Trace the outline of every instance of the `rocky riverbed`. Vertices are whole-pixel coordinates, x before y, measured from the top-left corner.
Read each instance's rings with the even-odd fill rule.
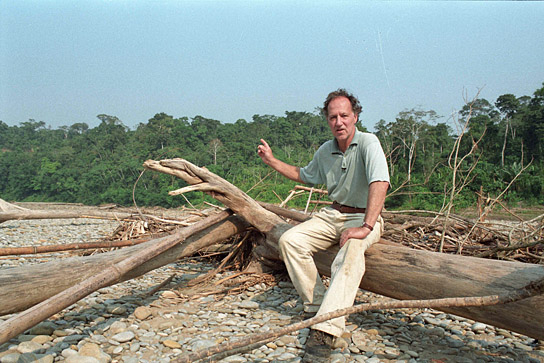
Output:
[[[0,346],[0,362],[157,362],[170,362],[183,355],[233,339],[285,326],[301,320],[302,306],[292,285],[285,276],[261,279],[247,288],[229,291],[222,282],[235,272],[219,274],[205,286],[187,287],[187,281],[215,267],[209,260],[195,257],[177,262],[153,271],[139,278],[100,290],[8,342]],[[544,362],[544,344],[526,336],[430,309],[401,309],[372,311],[349,316],[347,332],[336,348],[332,362]],[[0,247],[10,247],[96,241],[111,234],[119,222],[93,219],[11,221],[0,224]],[[303,329],[223,358],[220,362],[296,362],[301,360],[308,329]],[[31,263],[41,263],[69,256],[66,252],[52,254],[0,257],[0,268],[5,269]],[[379,301],[385,297],[360,290],[355,303]],[[153,294],[153,289],[173,275],[172,282]],[[0,322],[11,317],[2,316]]]

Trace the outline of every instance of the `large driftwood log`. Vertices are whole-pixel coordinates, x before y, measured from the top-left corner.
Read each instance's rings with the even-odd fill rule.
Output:
[[[5,269],[0,271],[0,315],[15,313],[26,309],[98,273],[104,269],[158,242],[159,240],[155,239],[148,242],[114,251],[91,256],[67,258],[39,264]],[[142,275],[149,271],[173,262],[180,258],[190,256],[201,249],[223,241],[247,229],[250,225],[239,216],[232,216],[226,220],[210,227],[190,237],[183,243],[176,246],[123,275],[121,281],[132,279]]]
[[[160,239],[157,243],[150,245],[138,252],[104,269],[100,272],[57,294],[5,321],[0,324],[0,342],[5,342],[76,302],[97,290],[120,281],[123,275],[173,247],[180,241],[184,241],[192,235],[202,231],[210,225],[220,222],[232,214],[231,210],[226,210],[195,223],[189,227],[179,230],[174,234]]]
[[[69,210],[37,210],[23,209],[23,210],[0,212],[0,224],[9,220],[21,220],[44,219],[59,219],[82,218],[92,218],[116,220],[121,220],[138,218],[138,216],[133,213],[120,212],[94,211],[84,211],[84,212]],[[152,218],[152,216],[147,215],[146,217]]]
[[[127,212],[94,210],[79,211],[77,210],[36,210],[25,208],[23,208],[0,199],[0,223],[1,223],[11,220],[22,220],[45,219],[60,219],[83,218],[91,218],[117,220],[121,220],[139,218],[141,215],[142,217],[161,220],[153,215],[139,214]]]
[[[122,247],[131,246],[147,242],[152,239],[160,238],[166,235],[166,234],[159,235],[150,236],[134,239],[124,240],[104,241],[81,243],[75,243],[51,245],[35,246],[13,247],[0,248],[0,256],[33,254],[60,252],[78,250],[98,249],[101,248],[108,249]]]
[[[544,277],[544,267],[539,265],[485,259],[414,250],[400,246],[378,243],[369,249],[366,256],[367,268],[361,287],[367,290],[398,299],[425,299],[451,297],[479,296],[500,294],[515,290]],[[144,167],[179,177],[193,185],[171,193],[177,194],[193,190],[201,190],[212,195],[267,235],[269,245],[277,247],[278,237],[289,227],[274,214],[267,211],[236,187],[214,174],[181,159],[159,161],[146,161]],[[488,307],[454,308],[444,309],[445,311],[531,336],[540,339],[544,339],[544,296],[541,295],[510,304]],[[336,247],[315,255],[319,270],[326,275],[330,273],[329,268],[336,253]]]
[[[9,203],[2,199],[0,199],[0,212],[9,212],[24,211],[28,211],[28,209]]]

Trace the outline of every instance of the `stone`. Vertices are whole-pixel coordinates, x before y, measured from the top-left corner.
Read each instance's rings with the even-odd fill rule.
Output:
[[[227,357],[221,360],[224,362],[237,363],[239,363],[247,362],[247,359],[241,356],[237,355],[234,355],[232,356]]]
[[[347,340],[341,337],[336,337],[333,342],[333,349],[339,349],[343,350],[348,348],[349,346],[349,344]]]
[[[21,342],[31,341],[35,336],[35,335],[22,334],[17,337],[17,339],[20,343]]]
[[[54,323],[49,321],[46,321],[42,322],[30,329],[30,331],[29,331],[31,335],[50,335],[59,327]]]
[[[143,306],[139,306],[141,307],[136,308],[133,313],[136,318],[140,320],[144,320],[148,318],[148,317],[152,315],[152,311],[150,308]]]
[[[121,321],[115,321],[110,325],[109,330],[108,330],[110,334],[114,335],[118,333],[123,332],[127,330],[127,324]]]
[[[433,328],[428,330],[428,334],[431,335],[433,335],[441,337],[445,335],[445,331],[443,328],[439,327],[435,327]]]
[[[87,337],[88,336],[77,334],[71,334],[73,335],[68,335],[64,337],[63,342],[70,344],[74,344]]]
[[[428,324],[439,326],[440,326],[441,322],[437,319],[429,317],[424,317],[424,321]]]
[[[78,355],[80,354],[74,354],[76,355],[72,355],[65,359],[64,363],[99,363],[101,362],[97,359],[93,357]]]
[[[25,353],[20,355],[17,361],[17,363],[51,363],[54,361],[54,357],[52,355],[48,354]]]
[[[297,357],[295,354],[288,352],[284,353],[282,353],[278,358],[278,360],[283,361],[291,362]]]
[[[211,340],[205,339],[201,339],[203,340],[198,340],[191,345],[192,350],[195,351],[208,348],[214,346],[215,346],[215,342]]]
[[[514,342],[514,345],[515,347],[524,351],[532,351],[533,349],[533,348],[529,346],[519,342]]]
[[[364,346],[367,341],[366,336],[362,331],[356,331],[352,334],[351,339],[354,345],[358,347],[360,346]]]
[[[17,363],[19,358],[21,355],[21,354],[17,352],[12,352],[14,353],[9,353],[5,355],[0,358],[0,363]]]
[[[126,307],[119,305],[108,305],[106,309],[107,312],[111,314],[118,315],[124,315],[127,311]]]
[[[61,355],[66,358],[72,355],[78,354],[79,353],[75,350],[70,348],[67,348],[62,350]]]
[[[21,342],[17,347],[17,351],[22,354],[26,353],[37,352],[44,348],[43,347],[42,345],[35,342],[29,341],[24,341],[26,342]]]
[[[461,340],[452,339],[448,339],[447,342],[448,346],[451,348],[460,348],[464,346],[465,345],[463,341]]]
[[[56,330],[51,334],[56,336],[59,337],[63,337],[68,335],[70,334],[66,331],[61,329],[58,329]]]
[[[294,336],[288,335],[285,335],[277,339],[286,345],[295,344],[297,343],[297,338]],[[258,331],[258,327],[256,330]]]
[[[471,330],[475,332],[484,332],[487,327],[487,325],[482,323],[476,322],[478,323],[474,323],[471,327]]]
[[[346,362],[346,359],[343,354],[339,353],[335,353],[333,352],[330,356],[330,362],[333,363],[342,363]]]
[[[240,303],[239,307],[245,309],[259,309],[259,303],[249,300],[245,300],[241,303]]]
[[[113,336],[110,338],[120,343],[128,342],[128,341],[132,340],[135,336],[135,334],[131,331],[124,331]]]
[[[124,348],[121,346],[117,346],[113,349],[112,353],[116,355],[117,355],[123,352]]]
[[[103,363],[107,363],[111,360],[109,356],[103,352],[98,344],[92,343],[84,343],[80,348],[78,354],[82,356],[94,357],[98,360]]]
[[[162,291],[161,297],[163,298],[170,299],[174,299],[179,297],[175,292],[168,290],[163,292]]]
[[[274,350],[278,348],[278,345],[274,342],[270,342],[266,344],[267,347]]]
[[[167,339],[169,340],[165,340],[161,343],[165,346],[169,348],[175,349],[178,348],[178,349],[182,347],[179,343],[173,340]]]
[[[31,341],[42,345],[45,343],[52,341],[52,337],[48,335],[38,335],[33,338],[32,339]]]

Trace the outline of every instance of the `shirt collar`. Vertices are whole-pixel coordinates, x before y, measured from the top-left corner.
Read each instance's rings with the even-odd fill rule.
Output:
[[[354,136],[348,148],[348,149],[353,146],[358,144],[362,135],[362,132],[361,132],[357,129],[356,128]],[[331,153],[334,154],[343,153],[339,148],[336,138],[333,139],[333,140]]]

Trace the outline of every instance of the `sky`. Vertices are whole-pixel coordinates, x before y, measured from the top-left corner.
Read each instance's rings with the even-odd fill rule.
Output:
[[[52,128],[84,122],[95,128],[100,122],[96,116],[102,114],[114,116],[133,129],[140,123],[145,123],[157,113],[163,112],[176,118],[201,116],[227,123],[242,119],[251,121],[254,114],[283,116],[286,111],[315,112],[330,91],[345,88],[357,95],[363,105],[362,124],[371,130],[379,120],[394,121],[399,112],[410,109],[435,110],[447,122],[451,115],[476,95],[493,102],[502,94],[511,93],[517,96],[532,95],[544,83],[544,2],[370,1],[192,1],[110,0],[106,1],[0,0],[0,120],[12,126],[32,119],[44,122]]]

